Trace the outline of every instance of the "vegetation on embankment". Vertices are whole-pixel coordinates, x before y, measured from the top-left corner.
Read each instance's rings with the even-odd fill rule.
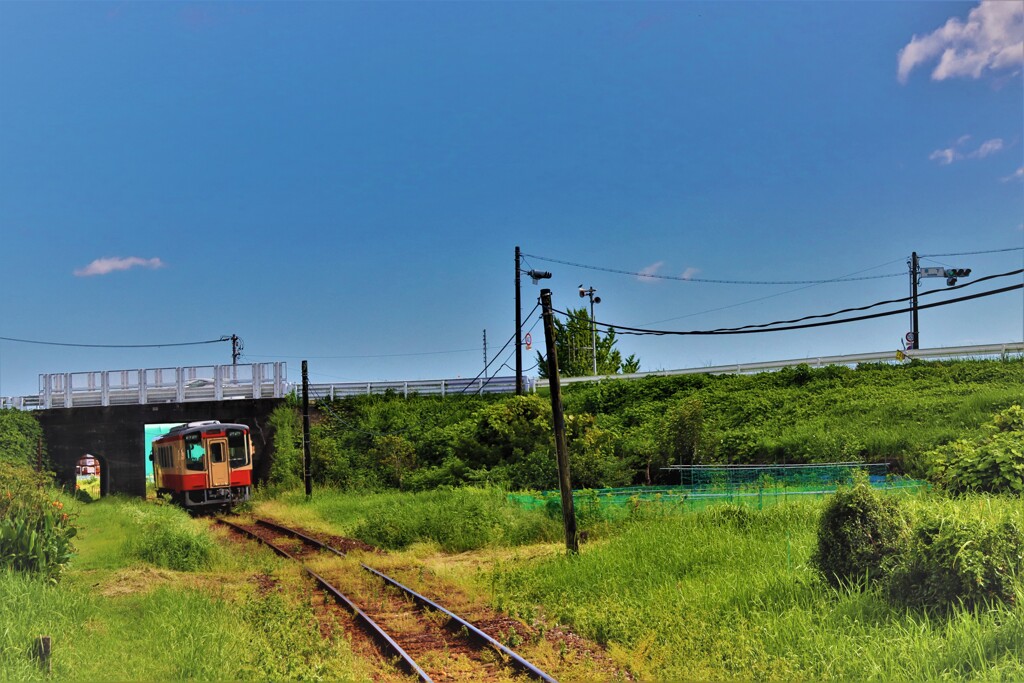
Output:
[[[911,363],[905,365],[867,364],[854,369],[839,365],[816,369],[805,366],[754,375],[691,375],[571,384],[564,387],[564,403],[575,488],[594,488],[660,481],[660,467],[675,463],[796,463],[856,460],[892,462],[898,469],[918,477],[926,474],[921,454],[958,439],[978,437],[994,413],[1024,399],[1024,359]],[[441,485],[496,484],[513,489],[556,489],[549,400],[542,396],[462,396],[405,398],[385,395],[322,401],[312,436],[313,472],[316,482],[353,490],[396,488],[425,491]],[[272,480],[288,485],[299,481],[301,432],[294,409],[284,408],[275,416],[277,458]]]

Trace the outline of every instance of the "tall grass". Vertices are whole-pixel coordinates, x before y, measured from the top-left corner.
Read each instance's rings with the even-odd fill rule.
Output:
[[[819,680],[828,679],[923,680],[946,677],[1024,679],[1024,608],[1018,598],[1016,606],[955,612],[948,618],[895,608],[880,594],[860,589],[832,590],[807,564],[816,541],[816,525],[822,503],[808,499],[760,510],[727,506],[687,514],[654,508],[608,541],[584,546],[580,556],[506,561],[491,577],[497,605],[531,620],[543,613],[605,644],[642,675],[663,680]],[[986,514],[1020,518],[1020,501],[976,499],[940,504],[953,515],[986,505]],[[906,500],[912,514],[915,508],[935,505],[929,497]]]
[[[358,494],[318,488],[309,502],[297,491],[282,497],[288,508],[269,506],[263,509],[285,515],[290,519],[302,519],[311,513],[340,531],[382,548],[401,549],[418,542],[433,542],[448,552],[460,552],[492,546],[516,545],[557,540],[562,536],[560,522],[539,511],[526,511],[509,501],[505,492],[496,488],[447,488],[429,492]]]
[[[297,603],[279,591],[257,592],[248,578],[253,574],[275,573],[284,581],[297,580],[281,562],[261,554],[194,551],[196,546],[210,543],[202,521],[189,519],[183,511],[108,496],[99,502],[77,505],[80,533],[76,540],[79,551],[59,585],[16,573],[0,571],[0,680],[33,680],[47,677],[31,655],[32,643],[40,634],[52,637],[52,678],[63,680],[106,681],[203,680],[272,680],[295,679],[364,680],[368,678],[340,633],[324,642],[317,627],[310,598]],[[165,568],[155,570],[147,565],[163,567],[180,566],[189,572]],[[165,534],[157,528],[163,524],[170,529]]]

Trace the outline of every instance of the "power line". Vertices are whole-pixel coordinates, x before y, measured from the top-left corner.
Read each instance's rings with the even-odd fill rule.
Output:
[[[615,329],[619,334],[642,336],[646,335],[659,336],[702,336],[746,334],[794,330],[842,324],[906,313],[913,308],[905,308],[896,310],[836,320],[779,327],[759,327],[747,326],[740,328],[721,328],[713,330],[673,331],[636,328],[594,321],[595,325]],[[1024,284],[1015,284],[1007,287],[939,302],[917,306],[918,310],[939,307],[1017,290],[1024,289]],[[563,311],[552,309],[560,314],[569,315]]]
[[[878,279],[896,277],[904,277],[906,273],[893,273],[880,275],[853,277],[845,277],[817,280],[761,281],[726,279],[718,279],[650,274],[605,267],[595,266],[535,255],[525,254],[543,261],[592,270],[632,276],[645,279],[657,279],[690,282],[699,282],[721,284],[759,285],[810,285]]]
[[[920,254],[918,258],[931,257],[958,256],[984,254],[999,253],[1024,250],[1024,247],[1011,247],[999,249],[962,252],[957,252],[938,254]]]
[[[820,283],[806,285],[784,291],[736,303],[670,318],[653,321],[644,324],[658,324],[719,311],[737,307],[777,297],[815,287]],[[901,258],[875,266],[850,273],[840,277],[848,277],[872,270],[876,268],[882,267],[903,261]]]
[[[149,344],[89,344],[56,342],[24,339],[5,337],[0,337],[0,340],[13,342],[43,345],[67,347],[88,348],[150,348],[175,347],[201,345],[231,341],[231,336],[222,336],[222,338],[202,341],[171,343]]]
[[[732,331],[745,329],[771,327],[777,325],[797,323],[812,319],[831,317],[844,313],[867,310],[878,306],[909,301],[915,297],[911,296],[881,301],[862,306],[842,309],[828,313],[804,316],[796,319],[775,321],[771,323],[753,324],[732,328],[719,328]],[[951,291],[978,284],[989,280],[1016,275],[1022,273],[1024,268],[1012,271],[988,276],[958,285],[945,288],[926,291],[917,295],[922,297],[933,294]]]
[[[467,349],[404,353],[386,354],[356,355],[326,356],[309,356],[279,355],[256,355],[246,354],[246,357],[253,358],[273,358],[296,359],[356,359],[379,358],[400,357],[434,355],[473,352],[479,352],[479,348],[474,349]]]

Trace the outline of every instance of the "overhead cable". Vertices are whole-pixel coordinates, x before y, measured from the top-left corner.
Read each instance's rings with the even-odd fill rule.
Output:
[[[1011,247],[999,249],[962,252],[957,252],[938,254],[920,254],[918,258],[933,257],[956,256],[996,253],[1000,253],[1004,252],[1017,251],[1024,249],[1024,247]]]
[[[701,336],[747,334],[794,330],[842,324],[912,312],[913,307],[836,320],[779,327],[759,327],[747,326],[739,328],[722,328],[710,330],[679,331],[642,329],[595,321],[594,325],[614,329],[618,334],[642,336],[646,335],[659,336]],[[986,297],[1016,290],[1024,289],[1024,284],[1016,284],[1006,287],[939,302],[917,306],[917,310],[923,310]],[[569,315],[566,312],[554,309],[560,315]]]
[[[716,279],[686,276],[673,276],[644,273],[619,269],[595,266],[535,255],[525,254],[529,256],[544,261],[586,269],[632,276],[644,279],[655,279],[723,284],[758,285],[798,285],[821,284],[867,280],[906,276],[906,272],[867,276],[848,277],[814,280],[762,281],[726,279]]]
[[[783,320],[760,324],[753,324],[732,328],[722,328],[720,329],[737,330],[752,328],[772,327],[778,325],[799,323],[807,320],[831,317],[844,313],[867,310],[884,305],[909,301],[913,299],[913,295],[904,297],[876,302],[867,305],[842,309],[828,313],[804,316],[797,319]],[[1024,270],[1024,268],[988,276],[943,289],[937,289],[919,293],[918,298],[934,294],[947,292],[978,284],[989,280],[1021,274]]]
[[[42,345],[84,348],[150,348],[173,347],[200,345],[210,344],[231,341],[231,336],[223,336],[217,339],[190,342],[170,343],[148,344],[89,344],[56,342],[24,339],[5,337],[0,337],[0,341],[6,341]]]

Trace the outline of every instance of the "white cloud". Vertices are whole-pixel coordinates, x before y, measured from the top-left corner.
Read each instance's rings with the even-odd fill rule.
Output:
[[[108,257],[94,260],[84,268],[77,269],[73,272],[75,276],[83,277],[108,274],[112,272],[126,270],[137,267],[152,269],[162,268],[166,265],[158,258],[145,259],[138,257],[129,257],[125,258],[115,257]]]
[[[696,276],[700,271],[698,268],[692,267],[687,267],[680,277],[685,280],[689,280]]]
[[[933,151],[928,158],[943,165],[948,165],[956,161],[964,159],[977,159],[984,158],[1002,150],[1004,145],[1003,140],[999,138],[995,138],[985,141],[977,148],[973,150],[963,150],[964,145],[970,140],[971,135],[964,135],[956,141],[952,147]]]
[[[898,78],[901,83],[906,83],[912,71],[921,65],[939,59],[931,75],[932,79],[938,81],[956,77],[980,78],[986,71],[1016,68],[1024,63],[1024,3],[1014,0],[985,0],[969,12],[966,23],[957,17],[950,18],[945,25],[925,36],[914,35],[910,43],[900,50],[898,57]]]
[[[1009,175],[1000,179],[1004,182],[1008,182],[1014,180],[1024,180],[1024,166],[1021,166],[1015,171]]]
[[[643,268],[639,271],[637,279],[643,281],[648,281],[663,267],[664,263],[663,261],[658,261]]]

